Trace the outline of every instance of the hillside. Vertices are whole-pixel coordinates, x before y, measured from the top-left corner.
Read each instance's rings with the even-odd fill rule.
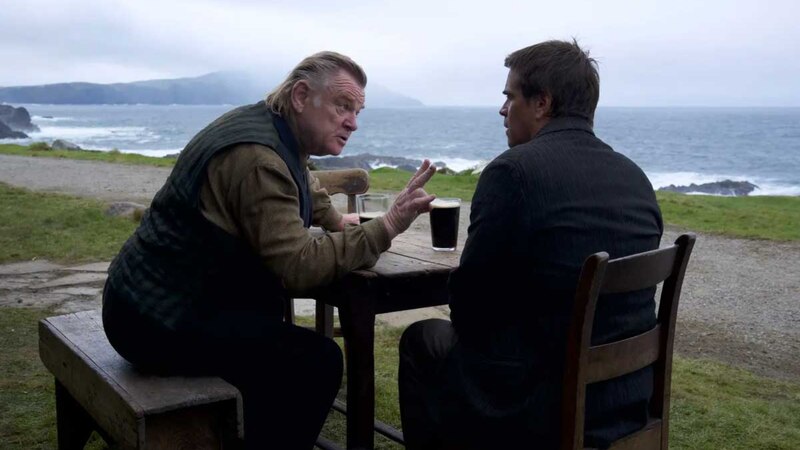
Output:
[[[58,104],[236,104],[248,103],[263,97],[266,92],[279,83],[281,76],[263,74],[256,76],[241,72],[216,72],[197,77],[140,81],[125,83],[102,84],[82,82],[61,83],[31,86],[0,87],[0,102],[15,103]],[[397,93],[375,83],[369,83],[366,90],[369,107],[409,107],[424,106],[419,100]]]

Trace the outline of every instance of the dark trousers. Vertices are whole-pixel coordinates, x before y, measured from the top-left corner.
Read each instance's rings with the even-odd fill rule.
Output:
[[[104,294],[103,318],[105,330],[111,344],[125,359],[145,370],[166,374],[219,376],[238,388],[242,395],[244,419],[245,449],[312,449],[340,386],[343,370],[342,353],[335,342],[312,331],[282,322],[279,317],[266,315],[251,309],[220,311],[187,331],[178,333],[168,330],[141,314],[125,300],[117,297],[107,288]]]
[[[414,323],[405,330],[400,341],[399,354],[399,372],[398,376],[401,420],[406,448],[410,450],[437,449],[445,448],[441,424],[438,419],[440,409],[436,402],[434,393],[440,383],[447,357],[456,342],[457,338],[449,321],[438,319],[431,319]]]
[[[406,329],[401,339],[399,353],[399,389],[402,426],[407,449],[414,450],[453,449],[468,450],[521,449],[552,449],[557,447],[558,414],[541,411],[557,411],[557,399],[560,391],[544,383],[536,383],[537,388],[531,388],[531,366],[528,359],[524,357],[525,349],[518,331],[498,332],[484,343],[468,342],[457,334],[448,320],[431,319],[415,323]],[[532,412],[532,408],[542,410],[537,414]]]

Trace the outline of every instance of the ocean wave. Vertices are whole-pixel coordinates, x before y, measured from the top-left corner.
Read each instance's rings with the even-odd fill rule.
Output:
[[[119,140],[141,138],[148,135],[146,127],[125,126],[113,127],[71,127],[53,126],[42,125],[39,132],[28,133],[30,137],[35,140],[58,139],[66,139],[72,141],[85,140],[83,141],[108,139]]]
[[[462,158],[458,158],[443,156],[432,156],[409,156],[409,158],[423,160],[427,158],[433,162],[443,162],[446,166],[448,168],[454,171],[459,172],[470,169],[473,169],[484,166],[487,161]]]
[[[171,149],[119,149],[120,153],[139,154],[146,156],[155,157],[163,157],[176,154],[181,152],[184,148],[175,148]],[[107,151],[112,149],[99,149]]]
[[[33,115],[31,118],[32,121],[56,122],[67,121],[73,121],[76,120],[72,117],[63,117],[45,116]]]

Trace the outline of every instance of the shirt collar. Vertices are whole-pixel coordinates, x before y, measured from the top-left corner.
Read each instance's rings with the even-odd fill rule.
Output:
[[[273,123],[279,135],[281,142],[286,146],[290,153],[296,156],[298,161],[302,162],[299,150],[299,145],[287,121],[281,116],[273,113]]]
[[[575,130],[584,131],[594,135],[593,128],[588,119],[577,116],[563,116],[561,117],[552,118],[536,135],[534,139],[543,135],[555,132],[570,130]]]

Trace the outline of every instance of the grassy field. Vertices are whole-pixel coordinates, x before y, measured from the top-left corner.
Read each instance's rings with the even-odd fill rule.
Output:
[[[770,380],[727,366],[705,361],[677,358],[674,371],[671,440],[673,449],[800,449],[800,384]],[[62,262],[108,260],[136,226],[130,220],[105,217],[101,202],[50,194],[40,194],[0,184],[0,263],[38,258]],[[0,449],[55,448],[55,426],[52,380],[38,359],[36,320],[54,314],[48,310],[3,308],[0,312],[0,410]],[[724,198],[658,194],[667,222],[696,230],[768,239],[797,240],[800,227],[800,198]],[[396,378],[398,360],[396,348],[402,329],[383,328],[378,330],[376,342],[377,417],[399,427]],[[448,176],[438,175],[428,189],[441,196],[457,196],[470,199],[477,178],[469,175]],[[405,184],[409,174],[382,168],[372,173],[373,190],[396,190]],[[327,436],[342,442],[345,424],[340,414],[333,414],[326,425]],[[376,438],[379,448],[399,448],[381,438]],[[103,442],[95,437],[90,449],[105,448]],[[0,146],[0,151],[5,152],[7,146]]]
[[[748,450],[755,449],[792,450],[800,448],[800,384],[780,382],[754,376],[746,372],[710,362],[677,357],[673,374],[670,447],[676,450]],[[7,450],[56,449],[53,381],[38,358],[36,321],[53,313],[47,310],[35,309],[3,309],[0,315],[0,395],[0,448]],[[397,427],[400,426],[397,395],[397,345],[402,330],[395,328],[379,328],[376,337],[376,401],[378,418]],[[344,421],[340,414],[333,412],[326,425],[325,437],[344,443]],[[383,449],[397,449],[402,448],[378,436],[377,447]],[[105,448],[104,442],[95,437],[90,449]]]
[[[124,164],[157,166],[158,167],[169,167],[173,166],[175,162],[175,158],[161,158],[151,157],[135,154],[128,154],[117,151],[67,150],[54,150],[44,143],[35,143],[28,146],[24,146],[13,144],[0,144],[0,154],[4,154],[33,157],[62,158],[69,159],[99,161]]]
[[[128,219],[108,217],[104,215],[104,205],[98,201],[53,194],[44,194],[11,187],[0,183],[0,263],[25,260],[42,259],[63,262],[73,262],[107,260],[114,256],[122,244],[135,228],[136,224]]]
[[[734,237],[786,241],[800,240],[800,197],[723,197],[688,195],[666,192],[657,192],[657,197],[663,213],[665,223],[682,227],[695,231],[721,234]],[[174,159],[157,158],[109,152],[34,150],[35,144],[29,147],[9,144],[0,145],[0,154],[96,160],[117,163],[168,166],[174,165]],[[447,175],[438,174],[427,184],[427,191],[442,197],[459,197],[466,201],[471,201],[479,176],[469,174]],[[370,171],[371,191],[397,192],[404,187],[410,176],[408,172],[385,168]]]

